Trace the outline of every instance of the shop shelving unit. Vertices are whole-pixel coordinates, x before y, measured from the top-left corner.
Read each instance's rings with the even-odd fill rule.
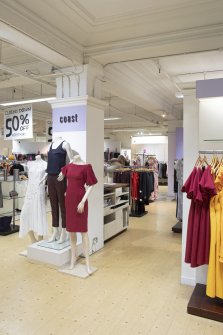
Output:
[[[124,231],[128,228],[129,220],[129,184],[105,184],[104,191],[104,242]]]

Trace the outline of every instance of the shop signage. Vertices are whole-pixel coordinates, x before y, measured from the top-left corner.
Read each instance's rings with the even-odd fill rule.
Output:
[[[33,133],[32,112],[32,105],[20,105],[20,106],[8,108],[4,111],[4,139],[7,140],[25,139],[29,138],[33,138]]]
[[[47,142],[52,142],[52,120],[46,120],[46,136]]]
[[[55,108],[53,112],[53,132],[68,132],[81,131],[85,131],[86,129],[86,106],[65,106],[67,107],[63,107]]]

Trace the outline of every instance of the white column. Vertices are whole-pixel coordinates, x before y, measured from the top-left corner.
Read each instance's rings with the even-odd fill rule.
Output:
[[[53,111],[53,138],[59,136],[70,143],[72,149],[80,154],[83,160],[91,164],[98,180],[89,199],[88,227],[89,231],[90,248],[91,248],[93,239],[97,237],[97,245],[94,246],[94,251],[102,248],[104,244],[103,235],[103,192],[104,184],[103,186],[104,169],[103,165],[104,159],[104,112],[105,104],[101,101],[92,97],[84,96],[84,97],[61,99],[56,100],[51,103]],[[80,237],[78,239],[80,242]]]
[[[174,161],[176,158],[176,133],[174,132],[169,132],[168,135],[168,196],[173,197],[175,196],[174,191]]]
[[[192,170],[198,156],[199,144],[199,106],[195,96],[195,90],[189,93],[185,93],[184,100],[184,112],[183,116],[184,138],[183,142],[184,150],[184,182],[185,182]],[[186,238],[188,221],[188,217],[190,205],[190,200],[188,200],[184,193],[183,202],[183,216],[182,239],[182,258],[181,279],[181,283],[191,285],[195,285],[196,281],[196,271],[187,264],[184,261],[186,242]]]

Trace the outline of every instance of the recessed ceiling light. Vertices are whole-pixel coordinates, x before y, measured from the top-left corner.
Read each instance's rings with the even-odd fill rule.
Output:
[[[175,95],[175,97],[179,99],[183,99],[184,97],[183,93],[179,91],[180,92],[176,92]]]

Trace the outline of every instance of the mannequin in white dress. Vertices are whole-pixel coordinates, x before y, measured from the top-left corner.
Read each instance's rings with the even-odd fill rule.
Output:
[[[49,196],[51,205],[52,213],[52,219],[53,233],[48,242],[52,242],[58,239],[58,243],[63,243],[66,239],[66,221],[65,212],[64,195],[66,188],[66,182],[62,183],[58,183],[57,178],[59,173],[61,169],[66,163],[66,159],[68,156],[69,162],[72,158],[72,152],[69,142],[65,141],[60,136],[55,138],[49,148],[48,155],[47,173],[45,175],[45,179],[47,176],[48,188]],[[60,231],[59,224],[60,219],[59,214],[59,210],[62,221],[62,227]]]
[[[27,163],[28,171],[28,184],[25,198],[21,213],[20,220],[20,226],[19,237],[23,237],[28,233],[30,237],[32,243],[42,239],[45,234],[46,236],[48,231],[47,226],[46,214],[45,197],[45,188],[43,184],[39,184],[45,174],[47,163],[43,160],[42,160],[40,155],[37,155],[35,161],[31,161]],[[35,233],[37,236],[36,238]]]
[[[86,263],[86,269],[88,274],[91,275],[92,271],[90,266],[89,255],[89,240],[88,233],[86,232],[80,232],[82,237],[83,250],[84,252]],[[76,264],[77,258],[76,250],[77,246],[77,237],[76,232],[69,232],[71,247],[71,254],[70,265],[69,269],[72,270]],[[82,199],[79,203],[77,207],[77,213],[84,213],[85,206],[85,202],[86,202],[93,188],[93,185],[89,186],[87,186],[86,191]],[[88,165],[81,159],[80,155],[75,155],[69,165],[71,164],[80,165]],[[63,181],[64,177],[63,173],[61,172],[58,177],[58,181]],[[67,187],[68,185],[68,180],[67,182]]]

